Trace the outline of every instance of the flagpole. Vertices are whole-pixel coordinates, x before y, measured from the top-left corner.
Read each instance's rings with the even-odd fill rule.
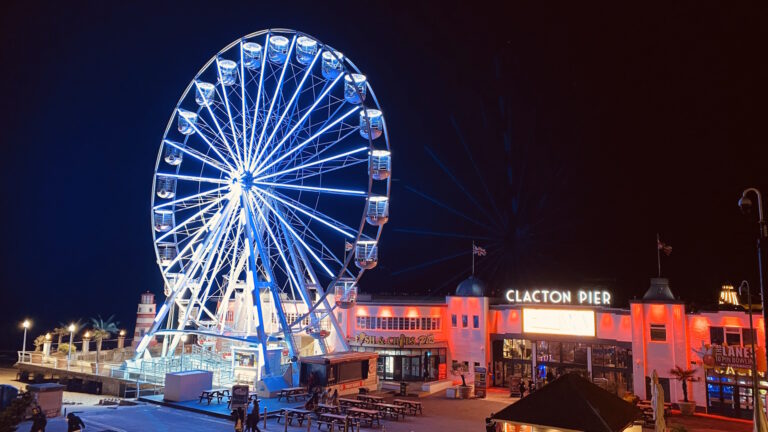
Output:
[[[472,258],[472,275],[474,278],[475,270],[475,243],[473,239],[472,244],[472,254],[471,252]]]
[[[658,233],[657,234],[657,257],[658,275],[659,279],[661,277],[661,273],[660,254],[661,249],[660,244],[660,237]]]

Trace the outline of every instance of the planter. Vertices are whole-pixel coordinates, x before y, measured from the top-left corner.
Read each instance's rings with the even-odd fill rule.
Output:
[[[696,406],[696,402],[695,401],[691,401],[687,402],[679,401],[678,404],[679,407],[682,415],[693,415],[695,411]]]
[[[472,388],[471,386],[458,386],[457,389],[457,397],[461,399],[468,399],[470,396]]]

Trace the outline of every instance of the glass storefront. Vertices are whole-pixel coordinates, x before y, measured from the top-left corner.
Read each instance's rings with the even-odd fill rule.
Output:
[[[754,402],[752,384],[752,374],[750,370],[744,370],[729,368],[714,368],[706,370],[707,404],[707,412],[745,419],[752,419]],[[763,373],[758,373],[759,379],[759,392],[764,401],[768,390],[768,384]]]
[[[532,380],[535,372],[537,381],[545,381],[566,373],[574,372],[589,378],[590,365],[592,370],[592,378],[608,390],[616,393],[632,390],[632,374],[631,370],[632,354],[631,348],[606,344],[591,344],[582,342],[512,339],[505,339],[492,341],[493,357],[493,386],[508,388],[521,380],[525,381]],[[534,371],[534,351],[536,370]]]
[[[354,351],[378,352],[377,373],[380,380],[405,381],[424,381],[426,371],[427,381],[439,380],[440,365],[446,365],[447,348],[436,348],[392,349],[388,348],[351,346]]]

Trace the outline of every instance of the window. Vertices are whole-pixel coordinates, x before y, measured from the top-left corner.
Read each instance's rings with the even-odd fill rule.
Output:
[[[467,328],[468,326],[468,316],[466,315],[462,315],[462,328]]]
[[[473,315],[473,328],[478,329],[479,327],[479,316],[477,315]]]
[[[741,328],[733,328],[725,327],[725,337],[727,345],[740,346],[741,344]]]
[[[724,329],[721,327],[710,327],[710,344],[716,344],[721,345],[725,342],[724,333]]]
[[[746,346],[750,346],[752,342],[753,340],[757,346],[758,343],[756,335],[756,331],[757,330],[753,329],[744,328],[743,330],[742,328],[742,341],[745,347]]]
[[[457,326],[457,316],[456,314],[452,314],[451,317],[451,326],[454,328],[458,327]]]
[[[650,324],[650,341],[657,341],[662,342],[666,341],[666,328],[665,324]]]

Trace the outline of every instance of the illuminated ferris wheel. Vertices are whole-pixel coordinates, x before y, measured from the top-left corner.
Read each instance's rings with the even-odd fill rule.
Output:
[[[167,125],[157,159],[152,193],[152,224],[157,260],[166,284],[166,301],[159,310],[152,328],[138,346],[136,359],[144,354],[153,336],[165,334],[174,348],[183,331],[259,345],[265,356],[267,344],[282,346],[292,358],[299,354],[295,334],[309,335],[319,342],[324,352],[333,350],[325,339],[340,332],[333,309],[350,307],[356,300],[356,283],[364,271],[378,265],[378,240],[389,215],[390,155],[385,119],[368,79],[340,52],[306,34],[286,29],[270,29],[251,34],[228,45],[202,67],[182,94]],[[346,342],[340,337],[336,348],[347,349]]]

